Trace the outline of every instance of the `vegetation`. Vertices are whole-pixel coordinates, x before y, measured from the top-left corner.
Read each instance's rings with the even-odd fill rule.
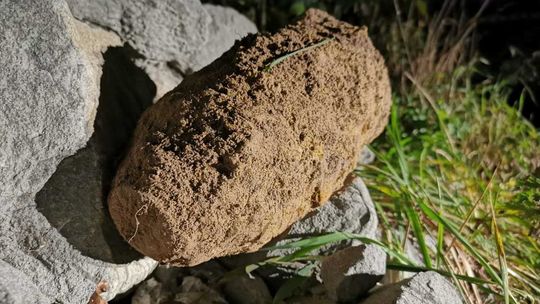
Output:
[[[523,99],[512,101],[504,81],[494,81],[492,77],[483,77],[476,67],[481,58],[475,54],[473,40],[475,20],[483,12],[481,7],[476,16],[464,17],[460,12],[457,1],[445,1],[436,12],[432,12],[425,1],[310,1],[274,2],[271,7],[246,1],[234,1],[237,8],[249,8],[251,15],[268,28],[267,16],[282,11],[283,18],[270,18],[278,23],[301,13],[309,6],[317,6],[349,21],[354,16],[370,26],[371,35],[385,56],[394,84],[394,104],[390,121],[386,131],[371,147],[377,156],[375,163],[359,169],[357,173],[368,183],[382,223],[383,235],[381,242],[346,233],[334,233],[287,244],[286,248],[299,248],[293,255],[272,259],[250,267],[248,271],[267,265],[286,265],[297,261],[307,262],[296,278],[280,290],[276,296],[278,302],[291,294],[313,270],[309,262],[321,258],[309,255],[313,249],[328,243],[351,238],[380,245],[389,255],[388,269],[396,270],[394,279],[399,281],[401,273],[434,270],[454,280],[466,303],[537,303],[540,298],[540,163],[540,134],[521,114]],[[422,259],[421,264],[406,255],[407,244],[417,244]]]
[[[272,68],[284,61],[288,58],[304,52],[314,48],[316,48],[326,44],[331,41],[335,39],[332,38],[327,38],[322,41],[295,51],[292,52],[279,57],[271,62],[267,65],[265,67],[263,70],[266,72],[270,71]]]
[[[538,248],[540,179],[532,174],[538,167],[536,151],[540,148],[540,139],[535,129],[519,115],[518,109],[509,106],[500,86],[487,84],[473,87],[468,85],[442,96],[454,96],[451,101],[442,97],[433,100],[432,109],[411,110],[407,104],[415,103],[413,95],[404,100],[397,95],[391,120],[385,135],[376,142],[373,148],[378,152],[377,162],[358,172],[369,182],[383,224],[385,246],[403,254],[407,241],[416,242],[423,257],[423,267],[434,268],[456,276],[460,275],[482,279],[481,283],[461,278],[457,282],[464,297],[471,303],[532,303],[540,296],[540,252]],[[396,265],[411,270],[420,265]]]

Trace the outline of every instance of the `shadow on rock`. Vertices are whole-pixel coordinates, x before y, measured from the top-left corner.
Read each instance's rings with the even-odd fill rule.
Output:
[[[109,215],[107,204],[107,197],[114,174],[128,144],[139,117],[148,106],[152,104],[156,91],[155,85],[144,72],[133,64],[130,58],[135,57],[136,53],[127,47],[116,47],[108,49],[104,56],[103,74],[101,80],[101,93],[94,126],[94,132],[86,147],[61,162],[56,171],[37,195],[36,200],[38,208],[55,228],[81,253],[92,258],[115,263],[123,263],[130,262],[141,255],[129,246],[117,231]]]

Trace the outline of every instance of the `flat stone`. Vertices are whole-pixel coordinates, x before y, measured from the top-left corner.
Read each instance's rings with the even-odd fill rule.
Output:
[[[459,304],[463,303],[461,297],[453,284],[444,277],[436,272],[429,271],[416,274],[412,278],[390,285],[386,285],[377,290],[365,300],[360,304]]]
[[[321,263],[320,277],[327,291],[329,298],[339,302],[351,302],[358,299],[364,295],[382,279],[386,272],[386,254],[379,246],[368,244],[345,248],[323,259]]]

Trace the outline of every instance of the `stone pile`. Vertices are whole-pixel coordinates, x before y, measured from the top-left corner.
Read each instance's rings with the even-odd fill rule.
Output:
[[[108,300],[144,279],[156,267],[157,262],[130,249],[117,233],[107,212],[105,197],[116,166],[140,113],[163,93],[179,83],[183,76],[212,61],[233,45],[234,41],[257,29],[252,23],[233,10],[217,6],[203,5],[198,1],[108,0],[97,1],[75,0],[9,0],[0,2],[0,164],[0,303],[86,303],[101,280],[108,282],[108,290],[102,296]],[[115,130],[119,137],[110,136]]]

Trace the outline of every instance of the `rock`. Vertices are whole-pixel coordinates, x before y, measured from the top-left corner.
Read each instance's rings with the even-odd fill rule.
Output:
[[[139,57],[134,59],[135,64],[142,68],[154,82],[157,88],[156,98],[160,97],[180,83],[184,76],[210,63],[231,47],[236,39],[240,39],[249,33],[255,33],[257,29],[253,23],[233,9],[212,5],[202,5],[200,1],[174,0],[157,1],[153,0],[140,0],[136,1],[122,0],[100,0],[96,1],[76,0],[67,0],[70,7],[76,18],[92,23],[113,31],[126,43],[139,53]]]
[[[94,124],[94,132],[85,147],[60,162],[55,172],[36,196],[36,203],[39,210],[58,231],[78,250],[86,256],[96,259],[113,263],[127,263],[141,257],[118,233],[107,211],[106,198],[118,163],[131,137],[133,130],[140,115],[153,101],[156,90],[155,86],[146,74],[132,63],[128,48],[112,47],[105,52],[98,109]]]
[[[227,302],[218,291],[209,287],[196,277],[189,276],[183,279],[182,284],[180,288],[180,292],[175,294],[174,301],[178,303],[193,304],[227,304]]]
[[[154,103],[156,101],[179,84],[184,78],[184,73],[175,68],[170,63],[153,60],[149,60],[144,58],[135,58],[134,63],[139,67],[144,70],[156,86],[157,91],[154,99]]]
[[[149,274],[157,263],[149,258],[133,261],[142,258],[119,235],[111,221],[104,203],[116,165],[130,136],[138,116],[155,99],[156,87],[144,72],[132,64],[143,54],[163,60],[165,51],[146,52],[163,37],[147,33],[146,29],[166,34],[157,22],[161,13],[190,33],[184,33],[185,49],[169,46],[178,58],[191,58],[200,54],[199,50],[207,39],[210,16],[198,1],[172,1],[166,2],[140,1],[128,8],[129,1],[82,1],[70,0],[70,9],[82,20],[89,22],[91,26],[73,19],[64,2],[47,1],[30,10],[25,7],[35,5],[33,0],[1,4],[0,21],[5,30],[0,38],[2,49],[2,73],[8,76],[0,80],[1,98],[9,101],[0,114],[0,128],[11,131],[0,135],[0,198],[6,211],[0,217],[8,219],[0,230],[0,246],[7,246],[11,249],[0,253],[0,258],[8,260],[12,272],[15,264],[21,274],[33,272],[34,264],[47,263],[40,270],[28,276],[28,285],[42,293],[37,297],[48,303],[48,296],[60,298],[67,296],[75,302],[85,297],[86,301],[98,282],[104,279],[109,281],[109,290],[102,295],[109,300],[118,292],[125,291]],[[41,288],[59,267],[68,267],[69,278],[51,287]],[[44,250],[32,254],[32,258],[21,255],[19,251],[27,249],[20,239],[39,239],[28,242]],[[225,45],[213,45],[217,50],[225,50],[235,39],[229,35],[230,41],[221,40]],[[101,78],[102,54],[107,48],[104,72]],[[24,32],[17,24],[27,21],[28,32]],[[144,14],[145,20],[132,19],[136,14]],[[23,213],[13,217],[10,213],[15,208]],[[123,43],[127,43],[126,48],[115,47]],[[191,14],[179,18],[183,11]],[[34,20],[37,13],[44,19]],[[39,212],[35,211],[34,194]],[[33,220],[20,223],[26,217]],[[138,46],[138,50],[131,49],[130,45]],[[98,115],[94,122],[99,99]],[[154,39],[146,44],[143,39]],[[152,6],[150,10],[140,5]],[[49,223],[58,230],[51,230]],[[46,23],[49,18],[56,22]],[[181,7],[186,9],[167,10]]]
[[[13,279],[0,280],[0,295],[11,303],[84,303],[88,301],[98,282],[105,280],[109,282],[108,298],[126,290],[144,278],[155,266],[157,262],[147,258],[124,264],[108,263],[83,256],[69,244],[36,208],[34,197],[54,171],[60,161],[84,146],[92,133],[100,91],[102,52],[109,46],[120,44],[120,39],[113,34],[87,25],[73,19],[66,4],[62,1],[21,0],[0,2],[0,49],[0,67],[3,76],[0,80],[0,130],[9,130],[0,134],[0,273]]]
[[[159,282],[153,278],[149,278],[139,285],[136,289],[133,295],[131,300],[131,304],[144,304],[165,303],[173,297],[172,290],[163,288],[163,284]]]
[[[419,245],[416,239],[412,237],[408,237],[405,241],[403,251],[405,255],[413,264],[421,266],[425,266],[425,262]],[[406,279],[413,277],[416,273],[396,270],[388,270],[385,276],[381,281],[383,284],[387,284]],[[425,235],[425,242],[430,250],[436,251],[436,240],[429,235]]]
[[[184,70],[178,70],[178,66],[190,66],[189,61],[198,54],[209,37],[208,28],[211,22],[210,16],[199,1],[177,0],[139,0],[135,1],[123,0],[99,0],[95,1],[77,0],[66,0],[74,16],[79,19],[115,32],[122,40],[136,51],[140,55],[133,61],[146,72],[156,85],[158,98],[178,84],[183,78]]]
[[[179,60],[179,54],[187,60],[193,55],[197,53],[206,42],[208,37],[208,27],[211,21],[210,17],[199,1],[175,0],[139,0],[135,1],[123,0],[99,0],[95,1],[73,0],[66,0],[75,18],[112,30],[125,41],[147,59],[156,60],[164,62]]]
[[[157,98],[161,97],[176,87],[182,80],[184,76],[192,73],[209,64],[216,59],[233,46],[234,42],[250,33],[256,33],[258,28],[248,19],[233,9],[209,4],[205,4],[204,7],[211,16],[211,22],[209,25],[207,42],[203,45],[199,51],[191,55],[190,59],[178,59],[173,62],[166,62],[146,59],[142,58],[135,61],[137,65],[144,69],[157,86]],[[185,56],[179,52],[178,57]]]
[[[138,286],[132,300],[132,304],[159,303],[167,303],[175,301],[180,301],[174,303],[215,303],[211,300],[216,300],[219,304],[224,300],[224,296],[220,291],[220,281],[227,272],[220,264],[215,261],[208,261],[208,262],[192,267],[181,268],[162,265],[157,267],[151,278],[148,279]],[[206,292],[204,290],[210,290],[210,297],[201,297],[202,294],[197,297],[197,294]],[[202,302],[196,302],[199,297]],[[185,287],[193,286],[189,288]]]
[[[341,231],[342,232],[348,232],[361,235],[368,238],[377,239],[378,230],[378,220],[375,208],[368,190],[361,177],[352,177],[350,184],[334,194],[329,201],[292,226],[288,233],[288,238],[306,237]],[[356,245],[361,244],[357,241],[350,241],[347,245],[351,244]]]
[[[126,0],[95,0],[91,1],[77,0],[66,0],[72,14],[75,18],[89,24],[97,25],[111,31],[114,31],[118,36],[122,31],[121,19],[124,12],[124,6],[128,4]]]
[[[34,303],[38,304],[45,303],[51,303],[41,295],[41,293],[34,284],[32,284],[28,277],[22,272],[0,259],[0,303],[4,303],[8,304],[15,303]]]
[[[35,194],[54,170],[58,159],[74,153],[78,149],[83,147],[93,131],[93,122],[98,102],[102,60],[101,53],[107,46],[118,44],[118,39],[112,34],[91,28],[72,19],[66,6],[60,2],[44,1],[38,5],[34,0],[2,2],[0,20],[2,31],[0,38],[2,75],[0,82],[2,97],[0,116],[0,130],[10,130],[0,135],[0,198],[10,198]],[[43,9],[42,18],[36,18],[29,13],[41,11],[33,5]],[[29,22],[23,29],[20,24],[27,21]],[[71,127],[59,128],[67,125]]]
[[[376,210],[367,188],[360,177],[355,177],[351,182],[331,197],[329,201],[316,209],[301,220],[295,223],[288,232],[281,235],[272,240],[266,247],[285,244],[292,241],[307,237],[341,231],[353,233],[374,239],[378,239],[378,220]],[[256,263],[272,257],[288,255],[295,250],[285,249],[261,251],[252,253],[236,255],[222,258],[221,261],[231,268],[237,268]],[[344,241],[339,243],[330,244],[313,251],[313,255],[329,255],[340,249],[355,245],[361,245],[359,241]],[[287,276],[288,269],[281,269],[284,273],[280,271],[276,273],[275,269],[270,271],[263,268],[256,271],[271,283],[275,280],[278,285],[282,283],[283,275]],[[298,264],[298,267],[303,267],[303,264]]]
[[[416,239],[412,237],[410,237],[405,240],[404,245],[404,253],[407,258],[413,263],[420,266],[426,266],[418,243]],[[384,284],[391,283],[405,279],[411,278],[416,273],[396,270],[389,270],[381,282]],[[429,235],[425,235],[425,242],[430,250],[436,251],[436,240]]]
[[[376,211],[367,188],[360,177],[354,177],[348,186],[339,191],[332,196],[328,203],[321,206],[301,220],[292,225],[285,238],[277,243],[278,246],[293,241],[309,237],[335,232],[348,232],[357,234],[374,239],[378,239],[378,220]],[[324,246],[312,252],[316,255],[328,255],[342,248],[360,245],[362,242],[355,240],[349,240]],[[295,250],[272,250],[268,252],[268,256],[281,256],[290,254]]]
[[[321,266],[320,276],[327,291],[329,298],[339,302],[350,302],[356,300],[365,294],[379,282],[386,272],[386,254],[382,249],[375,245],[370,244],[345,248],[323,259]]]
[[[272,303],[272,297],[268,288],[265,283],[260,277],[251,275],[251,277],[244,273],[243,275],[235,276],[226,281],[222,289],[228,301],[237,304],[263,304]]]
[[[456,288],[446,278],[435,272],[430,271],[417,274],[411,278],[392,285],[387,285],[377,290],[360,304],[391,304],[395,303],[400,304],[461,304],[462,300]]]
[[[123,263],[131,261],[140,256],[118,233],[111,220],[104,202],[118,162],[130,139],[135,125],[140,115],[156,98],[156,83],[161,90],[170,90],[180,82],[182,77],[177,74],[170,76],[166,61],[141,59],[141,55],[130,47],[111,48],[104,54],[105,60],[101,82],[101,92],[98,113],[95,121],[96,129],[86,146],[73,155],[62,161],[55,172],[36,197],[38,208],[55,228],[77,249],[87,256],[108,262]],[[189,68],[200,65],[200,61],[212,61],[233,44],[235,40],[248,31],[257,31],[252,23],[234,10],[217,6],[209,5],[205,9],[211,10],[212,21],[208,34],[210,38],[202,51],[195,54],[189,53],[192,57]],[[127,37],[119,25],[123,22],[126,27],[131,27],[127,19],[121,19],[128,4],[123,1],[70,1],[71,8],[81,19],[113,29]],[[168,18],[179,20],[177,26],[181,25],[181,19],[196,19],[195,16],[182,17],[183,10],[157,12],[155,10],[163,7],[153,7],[151,1],[138,1],[137,5],[147,5],[152,7],[148,14],[161,14]],[[159,24],[146,20],[145,26],[153,26],[150,30],[160,31]],[[146,73],[133,64],[146,65]],[[180,49],[174,49],[178,56],[185,56]],[[154,39],[155,35],[136,37]],[[82,238],[81,231],[88,231]],[[189,42],[192,36],[183,38]],[[157,92],[160,97],[166,92]],[[170,5],[161,1],[159,5]],[[150,62],[157,62],[154,67]],[[174,18],[167,15],[176,14]],[[147,76],[148,71],[152,80]],[[141,27],[139,24],[132,27]]]
[[[162,262],[185,266],[197,264],[215,257],[257,250],[311,210],[325,202],[334,191],[340,188],[345,178],[354,167],[359,150],[384,129],[390,106],[390,87],[383,59],[370,42],[366,30],[339,21],[320,11],[310,10],[302,21],[273,35],[268,34],[247,37],[211,65],[185,79],[179,86],[144,113],[137,127],[131,148],[119,169],[109,199],[110,213],[122,236],[141,252]],[[268,71],[264,71],[265,65],[282,55],[322,41],[327,43],[290,58]],[[324,40],[331,35],[336,40]]]
[[[287,304],[335,304],[336,302],[331,300],[324,296],[320,296],[317,295],[313,296],[307,296],[295,297],[287,300]]]
[[[204,7],[211,17],[211,21],[209,25],[209,37],[207,41],[203,46],[200,51],[187,62],[187,66],[180,69],[184,72],[190,74],[210,64],[233,46],[235,41],[239,40],[249,34],[257,33],[257,27],[247,18],[231,8],[209,4],[205,4]],[[174,86],[169,89],[172,90]]]
[[[0,282],[0,296],[14,303],[87,302],[99,281],[106,280],[109,288],[102,296],[109,300],[116,294],[125,291],[148,275],[158,263],[148,258],[143,259],[118,234],[103,203],[118,160],[140,113],[155,99],[156,87],[149,78],[131,63],[143,53],[152,58],[167,58],[159,40],[164,37],[145,32],[146,28],[166,35],[158,21],[162,13],[172,17],[167,20],[179,22],[169,28],[176,35],[183,35],[173,27],[179,26],[188,31],[182,39],[175,39],[167,47],[174,49],[175,55],[190,60],[206,42],[210,16],[199,2],[191,1],[176,1],[160,2],[150,10],[140,5],[152,6],[153,1],[140,1],[129,8],[125,8],[126,1],[69,1],[72,11],[91,25],[73,19],[64,1],[24,1],[0,2],[1,48],[0,60],[3,77],[0,81],[0,90],[3,102],[0,106],[0,129],[9,131],[0,133],[0,273],[15,279]],[[230,36],[229,41],[221,40],[225,45],[214,44],[215,49],[224,50],[235,40]],[[140,48],[134,51],[127,47],[115,47],[127,42]],[[144,13],[144,21],[133,17]],[[157,43],[159,48],[147,53]],[[106,59],[102,77],[103,55]],[[178,18],[183,12],[187,12],[183,18]],[[178,43],[186,43],[180,49]]]
[[[367,147],[365,147],[361,152],[357,165],[359,167],[370,164],[374,161],[376,157],[374,153]]]
[[[425,266],[425,262],[417,240],[408,237],[405,241],[404,252],[407,257],[416,265]],[[424,240],[428,248],[434,252],[436,251],[437,242],[434,238],[429,235],[426,235]]]

